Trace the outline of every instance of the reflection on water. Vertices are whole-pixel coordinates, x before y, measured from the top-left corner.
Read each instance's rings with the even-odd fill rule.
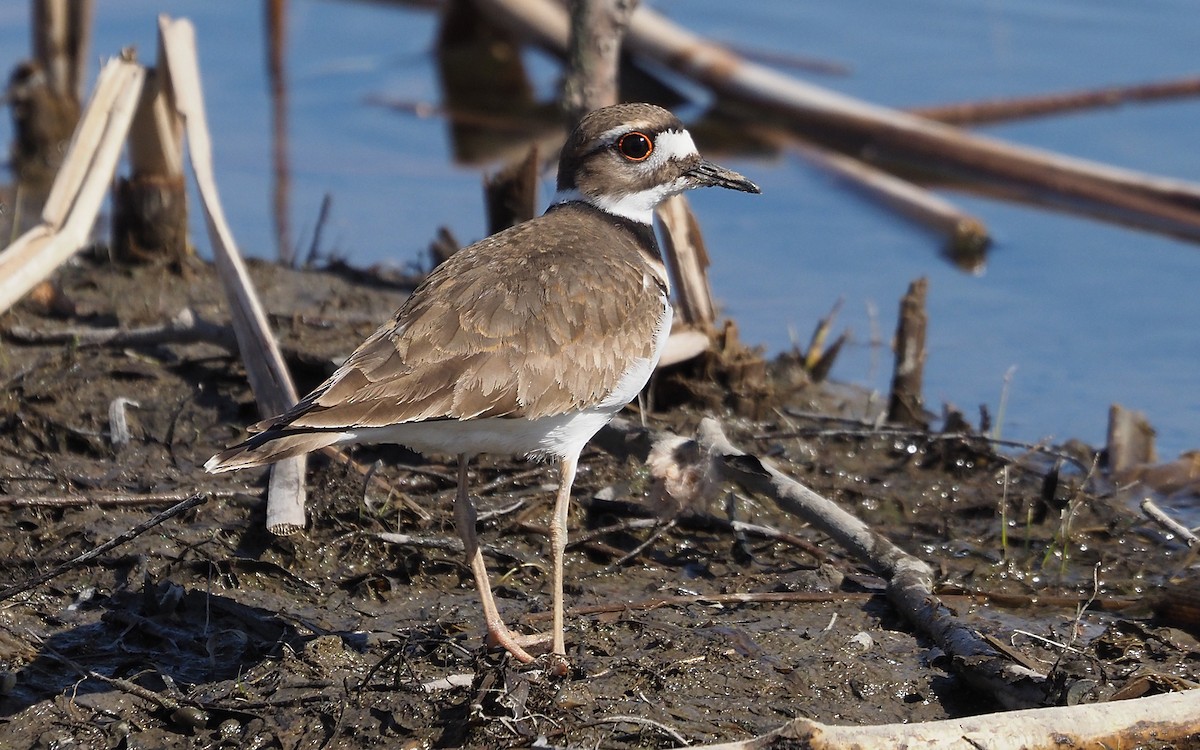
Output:
[[[854,334],[832,376],[883,389],[888,360],[864,345],[874,334],[889,339],[899,298],[912,278],[930,277],[927,403],[953,402],[970,414],[980,402],[996,408],[1007,371],[1015,367],[1003,428],[1005,438],[1076,437],[1101,444],[1110,402],[1147,412],[1166,458],[1200,443],[1200,297],[1192,288],[1200,275],[1200,248],[1176,240],[971,194],[941,193],[986,222],[997,240],[983,276],[964,275],[938,256],[938,239],[868,204],[793,156],[723,156],[699,122],[694,129],[701,146],[763,185],[762,199],[731,206],[698,192],[692,199],[706,233],[717,295],[746,338],[777,350],[788,347],[791,328],[802,338],[839,297],[846,301],[840,319]],[[157,11],[191,17],[197,29],[221,192],[239,242],[249,254],[275,258],[277,236],[290,248],[309,248],[324,196],[331,195],[322,248],[359,264],[404,264],[419,256],[442,224],[469,242],[485,233],[478,164],[497,150],[475,138],[488,115],[554,136],[560,126],[546,102],[556,83],[557,64],[538,52],[513,53],[504,39],[494,40],[488,60],[460,60],[476,76],[455,74],[447,56],[434,56],[438,19],[428,11],[378,4],[289,2],[282,73],[288,81],[287,106],[272,119],[261,4],[132,0],[98,6],[93,51],[108,55],[131,43],[151,57]],[[1150,7],[1118,0],[1027,2],[797,3],[791,0],[731,4],[716,0],[652,3],[700,33],[748,48],[825,59],[849,67],[849,74],[813,80],[873,102],[911,106],[1169,79],[1193,73],[1200,32],[1190,2],[1165,0]],[[1193,143],[1200,102],[1183,101],[992,125],[979,130],[1008,140],[1200,182],[1200,151]],[[26,3],[0,8],[0,64],[8,71],[27,48]],[[287,117],[291,200],[273,198],[272,127]],[[468,108],[448,81],[466,79],[493,95],[484,111]],[[452,117],[421,117],[370,101],[441,104]],[[715,121],[713,130],[749,144],[751,138]],[[701,105],[677,106],[686,120],[698,121]],[[280,230],[269,219],[276,207],[289,217]],[[703,93],[684,87],[701,104]]]

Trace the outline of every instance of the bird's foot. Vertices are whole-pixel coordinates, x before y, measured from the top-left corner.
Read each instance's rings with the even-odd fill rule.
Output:
[[[530,663],[536,659],[529,652],[539,653],[548,663],[550,673],[557,677],[564,677],[569,673],[570,665],[564,653],[549,653],[553,639],[553,633],[547,632],[527,635],[514,633],[505,627],[501,629],[489,629],[485,640],[489,647],[502,647],[521,663]]]

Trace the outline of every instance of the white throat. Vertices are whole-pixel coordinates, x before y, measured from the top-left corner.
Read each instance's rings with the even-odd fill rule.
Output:
[[[666,198],[683,191],[687,187],[675,187],[676,181],[667,185],[614,198],[609,196],[586,196],[577,189],[561,190],[557,192],[551,201],[551,205],[573,202],[582,202],[587,203],[607,213],[647,225],[653,225],[654,210]]]

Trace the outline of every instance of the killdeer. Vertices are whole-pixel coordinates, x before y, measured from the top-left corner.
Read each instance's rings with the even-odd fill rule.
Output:
[[[258,433],[207,461],[206,470],[219,472],[261,465],[335,444],[396,443],[420,452],[459,456],[455,517],[482,604],[489,639],[523,662],[532,661],[521,640],[506,627],[497,609],[476,535],[476,511],[466,489],[469,457],[481,452],[557,459],[561,471],[550,530],[553,561],[553,650],[564,667],[563,567],[569,499],[579,455],[591,437],[644,388],[672,327],[668,277],[652,230],[652,211],[666,197],[697,187],[718,186],[758,194],[759,188],[741,175],[701,159],[689,133],[671,112],[649,104],[624,104],[599,109],[585,116],[569,137],[561,153],[555,200],[542,216],[495,234],[457,252],[430,274],[389,321],[362,343],[333,375],[289,411],[250,428]]]

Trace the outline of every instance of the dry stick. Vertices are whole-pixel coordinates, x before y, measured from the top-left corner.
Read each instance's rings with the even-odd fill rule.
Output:
[[[81,495],[47,496],[0,496],[0,507],[39,507],[54,508],[77,507],[125,507],[155,505],[177,502],[195,496],[195,493],[178,491],[135,494],[131,493],[112,493]],[[236,489],[209,490],[206,494],[208,498],[230,498],[240,493]]]
[[[133,539],[150,529],[179,514],[208,501],[211,496],[207,493],[195,494],[148,519],[109,541],[22,583],[10,586],[0,591],[0,601],[4,601],[54,578],[71,569],[98,557],[112,549]]]
[[[200,196],[213,249],[216,268],[230,303],[234,328],[255,398],[265,417],[280,413],[296,403],[297,396],[293,383],[224,215],[213,174],[211,141],[207,126],[193,27],[187,19],[172,21],[164,14],[159,19],[159,31],[165,59],[159,62],[167,71],[163,84],[172,88],[178,113],[183,118],[188,139],[190,160]],[[306,456],[282,460],[271,467],[266,520],[268,530],[280,536],[294,533],[304,528],[305,479]]]
[[[237,343],[232,330],[227,326],[219,325],[199,317],[189,308],[184,308],[167,323],[136,328],[107,327],[101,328],[79,328],[73,327],[57,330],[39,330],[17,325],[4,331],[4,336],[20,343],[41,345],[56,344],[68,344],[81,347],[100,346],[124,346],[131,347],[152,346],[167,343],[209,342],[230,349],[236,348]]]
[[[1007,708],[1038,705],[1045,698],[1045,677],[1017,667],[1005,659],[975,632],[960,624],[953,615],[933,594],[933,571],[927,564],[907,553],[832,502],[776,469],[768,462],[743,452],[730,443],[717,420],[706,417],[699,426],[697,440],[703,454],[708,457],[709,468],[718,478],[736,483],[746,490],[771,497],[784,510],[802,517],[888,581],[888,596],[900,612],[952,657],[954,665],[968,682],[992,695]]]
[[[573,617],[616,613],[628,611],[649,611],[666,607],[699,604],[714,606],[726,606],[750,604],[793,603],[822,603],[866,600],[878,595],[869,593],[825,592],[748,592],[740,593],[683,595],[662,597],[631,602],[618,602],[569,608],[568,614]],[[553,613],[547,612],[528,613],[521,618],[522,622],[531,623],[551,619]]]
[[[105,195],[114,175],[123,144],[136,108],[145,72],[136,62],[122,58],[109,61],[104,67],[44,206],[41,223],[21,236],[0,254],[0,312],[7,310],[28,291],[48,276],[65,260],[85,246]]]
[[[923,386],[923,370],[926,358],[926,329],[927,325],[926,302],[929,281],[923,277],[911,283],[901,302],[896,334],[894,370],[891,385],[887,418],[887,422],[925,428],[927,424],[924,414],[922,390]]]
[[[1200,730],[1200,689],[1136,699],[1073,706],[1031,709],[928,722],[864,726],[841,726],[825,724],[807,719],[797,719],[768,734],[737,742],[692,746],[698,750],[760,750],[794,748],[813,750],[877,750],[908,747],[941,750],[1051,750],[1065,747],[1110,748],[1152,746],[1156,747],[1191,746]]]
[[[946,247],[951,257],[972,272],[980,270],[983,260],[983,254],[991,241],[988,230],[983,221],[963,211],[953,204],[930,191],[859,160],[814,144],[804,143],[793,139],[773,138],[780,147],[794,152],[809,162],[834,175],[901,214],[943,235],[946,239]]]
[[[1150,497],[1144,497],[1140,504],[1140,508],[1146,516],[1186,543],[1189,548],[1196,548],[1200,543],[1200,538],[1195,533],[1163,511]]]
[[[1013,181],[1071,200],[1083,199],[1129,212],[1122,219],[1137,219],[1141,225],[1160,230],[1164,228],[1190,239],[1200,239],[1200,184],[1156,176],[972,134],[958,128],[860,100],[801,81],[761,65],[743,60],[726,48],[708,41],[642,6],[633,14],[625,47],[633,56],[653,61],[702,84],[721,95],[794,120],[865,140],[877,150],[946,164],[987,179]],[[568,22],[565,12],[552,0],[477,0],[479,7],[495,19],[560,55],[566,48]]]
[[[1130,102],[1146,102],[1200,95],[1200,77],[1193,76],[1174,80],[1125,86],[1114,86],[1091,90],[1068,92],[924,107],[908,108],[909,113],[948,124],[963,125],[974,125],[1034,117],[1100,107],[1113,107]]]

